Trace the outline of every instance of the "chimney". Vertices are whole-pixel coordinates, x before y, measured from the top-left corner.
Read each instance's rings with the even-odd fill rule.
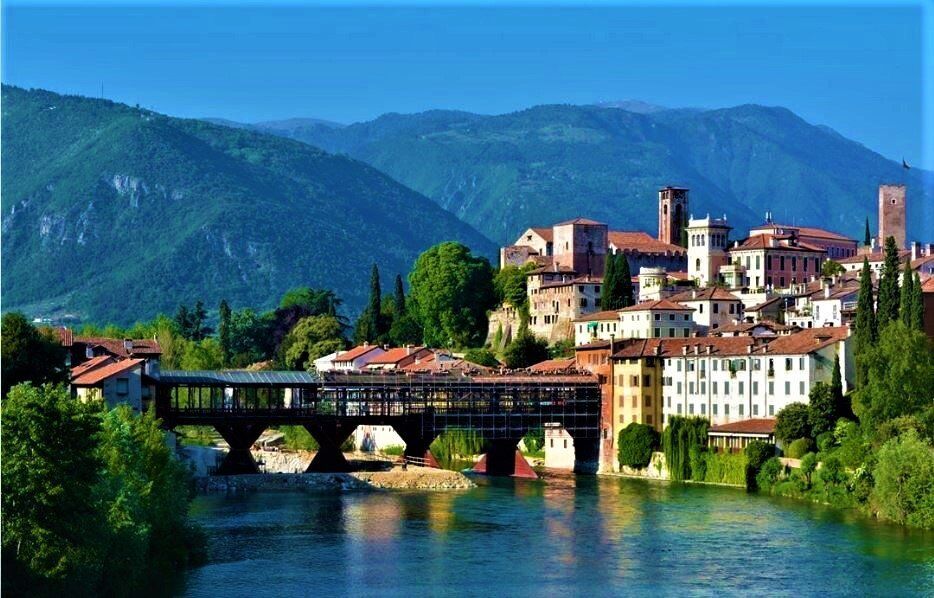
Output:
[[[688,349],[689,348],[685,345],[686,346],[682,346],[682,355],[687,355]]]
[[[654,354],[655,356],[659,356],[661,352],[661,346],[662,345],[658,344],[654,347]]]
[[[711,346],[708,344],[706,347],[706,354],[709,355],[711,354],[711,350],[712,350]]]
[[[700,349],[699,345],[694,345],[693,350],[694,348],[694,353],[695,355],[699,355],[700,351]]]
[[[747,345],[747,354],[751,354],[753,350],[753,346],[750,344],[751,345]]]
[[[126,339],[126,337],[123,341],[124,350],[129,354],[132,354],[133,350],[133,341],[130,339]]]
[[[828,281],[825,281],[823,291],[824,289],[824,298],[827,299],[830,297],[831,291],[831,286]]]
[[[696,299],[697,295],[697,291],[695,287],[691,292],[692,294],[692,299]]]
[[[911,261],[912,261],[916,260],[919,256],[919,247],[917,242],[916,241],[912,241],[911,246]]]
[[[874,236],[870,241],[871,241],[870,246],[873,253],[875,253],[877,244],[877,240]]]

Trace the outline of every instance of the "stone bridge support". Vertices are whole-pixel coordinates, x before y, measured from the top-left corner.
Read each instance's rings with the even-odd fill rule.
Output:
[[[342,453],[341,446],[357,427],[357,423],[318,422],[305,425],[306,428],[319,445],[318,451],[305,472],[346,472],[351,470],[351,466]]]
[[[482,456],[473,469],[474,472],[488,475],[507,476],[532,479],[538,479],[537,475],[517,448],[519,439],[495,439],[489,442],[486,453]]]
[[[441,468],[430,449],[430,445],[438,435],[431,429],[426,429],[419,425],[393,425],[396,431],[405,443],[404,457],[411,458],[424,459],[428,467]]]
[[[257,465],[251,454],[250,449],[265,429],[266,425],[258,424],[222,424],[214,426],[231,448],[217,470],[217,475],[247,474],[259,472]]]

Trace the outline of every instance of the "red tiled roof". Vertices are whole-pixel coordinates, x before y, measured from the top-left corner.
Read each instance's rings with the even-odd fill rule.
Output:
[[[560,226],[572,224],[591,225],[605,225],[605,223],[600,222],[585,218],[580,217],[558,223],[553,226]]]
[[[757,234],[746,239],[737,246],[728,249],[732,250],[769,249],[788,251],[794,251],[815,252],[824,253],[824,249],[813,246],[806,243],[799,242],[794,245],[789,244],[789,237],[769,234]],[[772,247],[770,242],[773,238],[779,242],[776,247]]]
[[[934,293],[934,276],[924,281],[921,286],[923,293]]]
[[[738,323],[733,323],[724,325],[712,331],[712,334],[720,334],[728,332],[746,332],[754,329],[758,327],[762,327],[776,332],[799,329],[799,327],[793,326],[789,326],[765,319],[755,323],[744,322]]]
[[[548,242],[553,242],[553,229],[549,227],[534,227],[530,229]]]
[[[382,349],[377,345],[360,345],[338,355],[333,361],[334,363],[341,362],[350,362],[376,349]]]
[[[629,312],[651,310],[686,311],[694,311],[693,309],[667,299],[661,299],[659,300],[651,301],[639,303],[619,310],[621,312]]]
[[[93,369],[106,365],[115,359],[110,355],[100,355],[92,358],[82,363],[75,366],[71,369],[71,377],[75,378]]]
[[[71,381],[72,385],[83,386],[88,386],[97,384],[111,377],[133,369],[143,363],[144,359],[126,359],[97,368],[91,370],[76,378]]]
[[[571,370],[575,368],[576,364],[576,359],[572,356],[571,358],[555,359],[546,360],[533,365],[528,368],[530,371],[537,372],[555,372]]]
[[[847,338],[849,334],[849,327],[822,327],[820,328],[807,328],[790,335],[780,336],[768,343],[768,353],[779,354],[807,354]]]
[[[72,344],[77,344],[81,343],[95,347],[99,347],[112,354],[121,357],[129,357],[132,355],[159,355],[162,353],[161,348],[156,340],[144,339],[131,339],[131,351],[128,352],[123,341],[125,340],[100,337],[75,337]]]
[[[63,347],[71,347],[74,341],[73,330],[63,327],[58,329],[59,337],[61,343]]]
[[[399,347],[386,350],[385,352],[368,361],[366,365],[387,365],[396,364],[408,357],[426,352],[431,353],[424,347]]]
[[[745,309],[746,312],[755,311],[759,311],[773,304],[782,300],[782,296],[776,296],[763,302],[753,306]]]
[[[727,423],[710,427],[708,431],[710,433],[756,434],[769,435],[774,434],[775,419],[763,418],[758,419],[751,419]]]
[[[570,383],[593,382],[597,380],[595,376],[587,374],[545,375],[541,374],[533,375],[509,374],[502,375],[476,376],[471,379],[476,382],[507,383]]]
[[[624,252],[655,253],[664,254],[668,253],[678,255],[686,253],[686,249],[680,246],[666,243],[657,239],[642,231],[608,231],[608,244],[620,249]]]
[[[615,310],[605,310],[583,315],[573,320],[575,322],[581,322],[605,320],[610,321],[619,319],[619,311]]]
[[[879,251],[872,253],[860,254],[835,260],[839,263],[843,264],[856,263],[862,263],[866,257],[870,263],[882,262],[885,258],[884,251]],[[910,258],[911,250],[898,250],[899,260],[902,263]]]
[[[718,287],[709,287],[707,288],[684,291],[675,295],[668,297],[669,300],[675,302],[698,301],[725,300],[734,301],[740,301],[740,299],[730,292]]]
[[[797,231],[799,236],[804,236],[841,241],[847,241],[855,243],[855,240],[838,233],[815,227],[799,226],[790,226],[768,222],[756,227],[750,230],[756,231],[759,230],[780,229],[792,231]]]
[[[575,351],[605,350],[610,348],[610,341],[602,340],[598,340],[586,344],[578,345],[574,347]]]
[[[572,286],[576,284],[602,284],[604,278],[591,276],[589,277],[579,277],[569,280],[544,283],[538,288],[555,288],[568,286]]]
[[[736,337],[717,337],[634,339],[627,340],[622,348],[613,355],[614,359],[658,356],[659,357],[674,357],[681,356],[683,348],[687,348],[689,356],[694,354],[694,346],[698,347],[698,354],[706,355],[707,346],[711,347],[711,355],[723,356],[728,355],[744,355],[748,353],[747,347],[755,344],[757,339],[747,336]]]

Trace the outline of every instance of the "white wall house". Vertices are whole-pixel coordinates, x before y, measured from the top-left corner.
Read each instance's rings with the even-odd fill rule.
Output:
[[[332,370],[345,372],[360,371],[371,360],[381,355],[385,352],[381,346],[364,344],[339,354],[332,361]]]
[[[638,304],[619,310],[621,336],[616,338],[686,338],[692,336],[695,326],[692,317],[692,309],[666,299]]]
[[[705,289],[694,289],[680,293],[669,298],[672,301],[693,309],[692,317],[698,335],[706,335],[724,326],[740,321],[743,317],[743,303],[737,296],[722,288],[710,287]]]

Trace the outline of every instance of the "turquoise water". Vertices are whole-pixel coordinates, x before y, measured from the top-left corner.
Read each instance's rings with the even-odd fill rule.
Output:
[[[538,481],[478,478],[478,489],[455,493],[369,493],[313,494],[286,492],[199,497],[193,513],[209,534],[209,563],[188,573],[178,591],[187,596],[239,596],[344,595],[523,595],[697,594],[844,595],[930,595],[934,590],[934,534],[906,530],[821,506],[751,495],[727,488],[674,485],[623,479],[567,476]]]

